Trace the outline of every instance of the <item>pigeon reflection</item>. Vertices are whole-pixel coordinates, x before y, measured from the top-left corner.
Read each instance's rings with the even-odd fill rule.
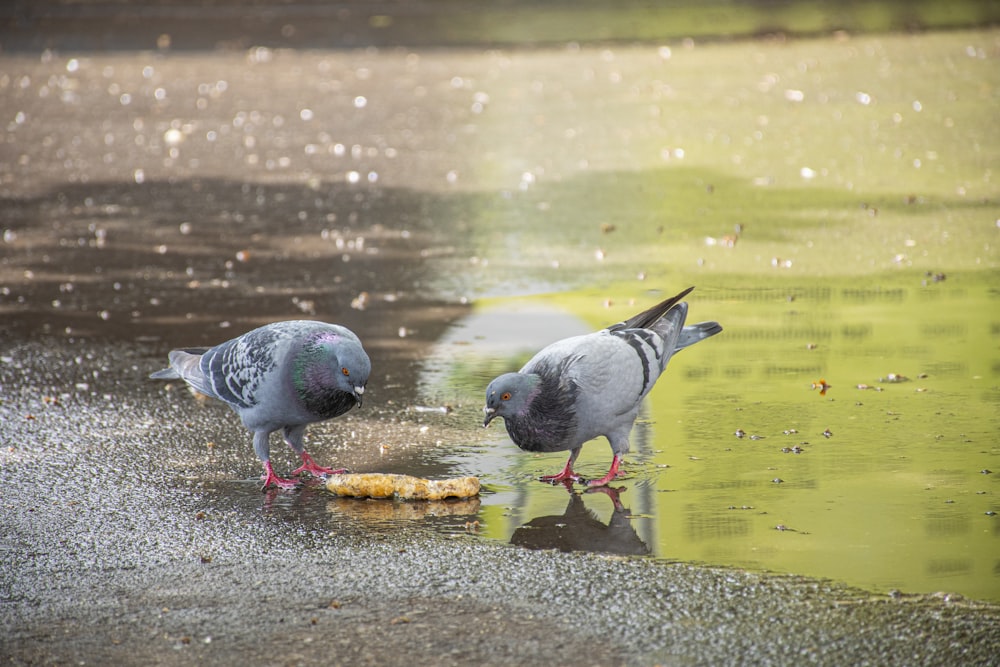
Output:
[[[512,544],[532,549],[556,549],[563,552],[582,551],[623,555],[648,555],[651,551],[647,544],[640,538],[632,525],[629,511],[620,501],[620,494],[625,488],[594,487],[586,490],[587,494],[600,493],[610,497],[614,507],[610,522],[605,525],[584,503],[582,494],[574,491],[571,483],[565,483],[570,496],[570,501],[563,515],[539,516],[514,531],[511,540]]]

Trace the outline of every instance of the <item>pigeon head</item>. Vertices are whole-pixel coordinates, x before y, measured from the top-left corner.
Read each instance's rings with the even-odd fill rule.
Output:
[[[488,426],[491,421],[496,417],[510,418],[524,415],[528,410],[535,396],[538,395],[541,378],[536,374],[508,373],[495,378],[486,389],[486,405],[484,409],[484,427]]]
[[[334,375],[340,382],[340,389],[353,393],[360,407],[362,403],[362,398],[371,370],[371,364],[369,358],[360,345],[341,345],[334,357]]]
[[[323,332],[305,342],[296,357],[293,372],[293,384],[307,408],[319,415],[340,415],[356,405],[360,406],[371,369],[370,360],[359,342],[337,335]]]

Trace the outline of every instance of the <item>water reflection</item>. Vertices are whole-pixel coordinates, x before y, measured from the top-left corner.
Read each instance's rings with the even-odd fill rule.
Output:
[[[215,503],[212,511],[235,511],[248,514],[261,513],[266,516],[278,519],[298,522],[302,521],[307,528],[316,528],[324,513],[320,509],[322,499],[326,498],[326,492],[321,479],[303,479],[301,484],[292,492],[272,487],[262,492],[259,479],[254,478],[245,480],[230,480],[207,482],[202,485],[206,492],[205,497]]]
[[[423,523],[449,532],[478,520],[481,503],[480,497],[427,501],[338,497],[328,492],[322,479],[306,479],[293,491],[271,488],[261,493],[259,481],[252,479],[204,483],[205,497],[213,503],[198,519],[210,518],[214,513],[235,511],[245,515],[261,514],[274,520],[291,522],[305,531],[322,531],[352,529],[361,529],[367,532],[390,531]]]
[[[619,495],[627,489],[603,487],[588,489],[582,493],[574,490],[573,484],[564,484],[569,496],[569,502],[563,514],[535,517],[514,531],[510,539],[511,544],[532,549],[556,549],[564,552],[581,551],[627,555],[647,555],[652,550],[639,536],[632,523],[633,519],[629,511],[621,502]],[[610,521],[602,521],[594,511],[588,509],[583,499],[583,493],[596,496],[608,496],[613,506]]]
[[[329,513],[337,518],[348,518],[368,524],[393,524],[423,520],[447,518],[452,519],[456,518],[471,522],[475,520],[480,507],[480,499],[476,497],[461,499],[407,501],[403,500],[387,499],[335,498],[328,501],[326,506]]]

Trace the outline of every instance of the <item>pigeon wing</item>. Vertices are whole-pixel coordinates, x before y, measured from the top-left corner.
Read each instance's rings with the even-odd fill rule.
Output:
[[[265,378],[276,366],[275,348],[287,337],[281,328],[268,327],[255,330],[210,349],[201,357],[200,368],[212,390],[211,395],[235,407],[245,409],[257,404],[257,392]]]
[[[674,305],[654,323],[648,328],[625,328],[608,331],[609,335],[625,344],[619,353],[623,358],[618,362],[624,365],[640,365],[642,377],[640,397],[644,396],[650,391],[676,350],[684,328],[684,324],[687,314],[687,304],[682,302]],[[629,350],[634,358],[629,359]]]
[[[528,364],[521,372],[533,372],[540,367],[559,367],[561,385],[573,388],[575,418],[587,424],[598,425],[633,411],[646,391],[645,384],[654,382],[659,373],[658,366],[652,378],[648,377],[649,367],[635,349],[619,336],[604,331],[563,340],[547,348]]]

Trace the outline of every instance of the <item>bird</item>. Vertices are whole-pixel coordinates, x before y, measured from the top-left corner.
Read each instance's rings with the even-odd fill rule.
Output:
[[[719,323],[711,321],[685,326],[689,305],[681,300],[695,288],[691,287],[624,321],[593,333],[562,339],[542,349],[518,371],[497,376],[487,387],[483,426],[487,427],[496,417],[502,417],[511,440],[523,450],[534,452],[570,451],[569,459],[560,473],[540,477],[552,483],[570,481],[593,487],[605,486],[623,472],[620,468],[622,457],[629,449],[629,436],[642,403],[676,352],[723,331]],[[608,473],[600,479],[586,480],[572,470],[583,444],[600,436],[606,437],[614,455]]]
[[[284,440],[302,460],[302,465],[290,473],[294,476],[304,473],[319,476],[347,472],[318,465],[305,449],[303,439],[307,425],[337,417],[362,404],[362,399],[371,370],[371,363],[357,335],[343,326],[310,320],[292,320],[270,323],[210,348],[189,348],[172,350],[168,355],[169,367],[152,373],[149,378],[160,380],[182,379],[195,391],[226,403],[238,414],[244,426],[252,432],[255,453],[264,467],[262,491],[273,485],[281,489],[294,489],[298,482],[276,476],[270,460],[270,434],[281,429]]]

